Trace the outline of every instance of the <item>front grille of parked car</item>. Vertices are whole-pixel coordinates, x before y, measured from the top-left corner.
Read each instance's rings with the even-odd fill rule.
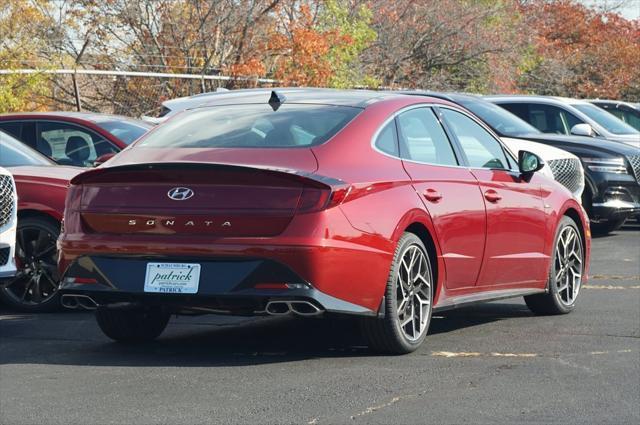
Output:
[[[566,158],[564,159],[549,160],[547,163],[553,173],[555,180],[574,193],[579,189],[582,183],[582,174],[580,171],[581,164],[579,160],[575,158]]]
[[[13,186],[11,177],[6,175],[0,175],[0,228],[9,222],[14,212],[14,203],[15,197],[13,191]]]
[[[633,156],[628,156],[628,159],[631,164],[634,173],[637,181],[640,183],[640,155],[631,155]]]
[[[10,248],[8,247],[4,247],[6,248],[0,248],[0,266],[2,266],[6,265],[9,259]]]

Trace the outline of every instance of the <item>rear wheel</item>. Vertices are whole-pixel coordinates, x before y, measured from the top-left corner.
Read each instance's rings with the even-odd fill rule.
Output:
[[[581,287],[584,264],[584,250],[580,232],[575,222],[571,218],[564,216],[560,222],[555,239],[553,258],[548,280],[548,293],[528,296],[523,297],[530,310],[536,314],[542,315],[555,314],[565,314],[570,312],[574,309]]]
[[[163,312],[159,309],[154,309],[118,310],[101,307],[96,310],[96,317],[98,325],[105,335],[114,340],[120,342],[142,342],[154,340],[163,332],[167,325],[171,314]]]
[[[53,220],[39,217],[29,217],[18,220],[16,239],[16,258],[17,272],[14,277],[3,280],[0,284],[0,297],[8,304],[22,311],[35,312],[51,311],[60,308],[58,293],[59,276],[57,265],[57,252],[56,243],[60,230],[60,225]]]
[[[415,235],[411,233],[405,233],[399,241],[394,257],[387,284],[385,296],[385,318],[367,318],[362,321],[362,331],[372,349],[383,353],[402,354],[412,352],[418,348],[426,337],[432,314],[433,275],[430,260],[425,247],[421,240]]]

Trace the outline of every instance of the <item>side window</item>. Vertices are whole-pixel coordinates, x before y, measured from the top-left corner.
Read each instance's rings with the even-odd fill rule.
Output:
[[[498,169],[509,169],[509,162],[500,143],[488,132],[481,126],[470,118],[461,113],[443,107],[442,112],[448,124],[458,139],[471,167]]]
[[[572,127],[577,124],[582,123],[583,122],[573,115],[556,106],[539,104],[529,104],[529,116],[527,120],[534,126],[544,133],[569,134]]]
[[[398,129],[400,134],[400,155],[402,158],[424,163],[442,165],[457,165],[458,163],[451,145],[445,132],[432,109],[428,107],[409,110],[397,116]]]
[[[43,122],[38,125],[38,132],[36,144],[37,150],[62,164],[68,164],[78,166],[91,166],[97,157],[104,154],[118,151],[110,143],[91,131],[72,124],[55,122]]]
[[[14,137],[19,140],[21,140],[21,130],[22,124],[18,122],[0,122],[0,130],[4,131],[8,134]]]
[[[399,155],[398,151],[398,147],[396,127],[395,120],[391,120],[391,121],[384,126],[384,127],[379,133],[375,141],[375,146],[381,151],[390,155],[398,157]]]

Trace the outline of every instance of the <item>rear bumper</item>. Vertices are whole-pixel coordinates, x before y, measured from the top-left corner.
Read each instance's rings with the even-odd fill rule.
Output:
[[[327,294],[282,263],[264,258],[203,258],[191,257],[101,256],[78,256],[66,270],[61,281],[60,292],[64,295],[82,295],[90,297],[97,305],[111,305],[121,303],[132,303],[148,305],[159,305],[177,313],[182,311],[222,313],[242,315],[255,315],[266,314],[265,308],[268,301],[309,301],[326,312],[371,316],[377,314],[377,308],[373,309]],[[161,294],[144,292],[146,265],[150,262],[185,262],[201,264],[199,288],[197,294]]]

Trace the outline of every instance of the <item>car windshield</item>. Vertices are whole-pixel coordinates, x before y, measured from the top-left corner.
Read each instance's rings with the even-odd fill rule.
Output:
[[[610,133],[618,135],[635,135],[640,134],[639,132],[629,125],[620,120],[613,115],[591,104],[574,104],[573,106],[603,127]]]
[[[266,104],[220,105],[200,108],[189,111],[170,120],[155,130],[137,146],[144,147],[211,148],[219,147],[246,148],[274,148],[307,147],[318,145],[326,142],[358,114],[362,109],[350,107],[310,104],[283,104],[278,108]]]
[[[454,98],[455,101],[469,110],[481,119],[500,135],[515,137],[527,134],[540,133],[540,131],[534,127],[503,108],[492,103],[476,99],[458,98]]]
[[[141,123],[136,123],[124,120],[114,120],[112,121],[97,122],[96,124],[128,145],[139,138],[151,128]]]
[[[5,167],[23,166],[34,165],[40,166],[45,165],[53,165],[55,164],[43,155],[25,145],[11,136],[1,131],[0,132],[0,166]]]

